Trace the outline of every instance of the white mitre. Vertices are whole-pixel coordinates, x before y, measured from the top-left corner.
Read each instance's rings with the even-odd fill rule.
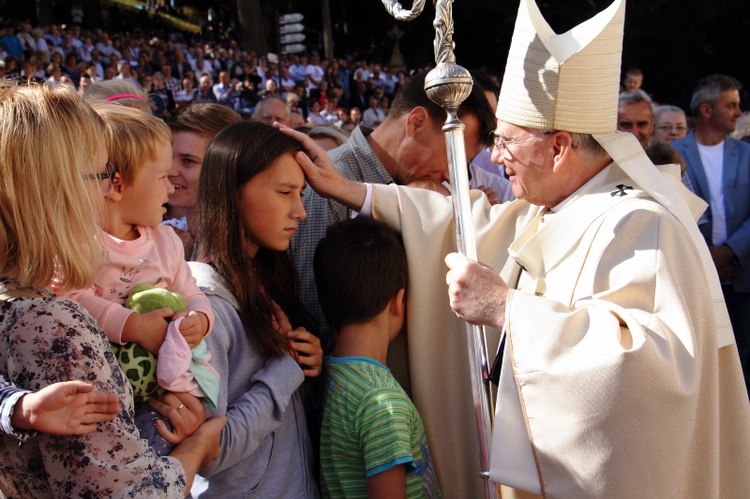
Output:
[[[608,134],[615,132],[616,128],[625,3],[619,0],[593,18],[560,35],[554,33],[533,0],[521,0],[499,98],[496,116],[502,121],[520,126],[546,130],[564,130],[577,133]]]
[[[717,343],[720,348],[735,342],[715,267],[695,221],[706,208],[706,203],[690,192],[677,180],[668,178],[656,169],[633,134],[617,131],[616,127],[625,7],[625,0],[615,0],[607,9],[563,34],[556,34],[543,17],[534,0],[521,0],[498,102],[496,115],[499,120],[519,126],[542,130],[561,130],[592,135],[626,174],[642,189],[673,214],[689,232],[700,254],[711,292],[717,330]]]

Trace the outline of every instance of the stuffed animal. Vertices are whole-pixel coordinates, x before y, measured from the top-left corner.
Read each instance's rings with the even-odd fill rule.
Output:
[[[132,387],[135,404],[144,403],[150,398],[160,395],[164,390],[158,385],[156,373],[157,356],[149,352],[137,343],[132,342],[122,345],[113,345],[116,358]],[[172,292],[163,288],[158,288],[146,283],[141,283],[131,288],[125,307],[141,314],[147,313],[160,308],[169,307],[176,313],[186,309],[186,300],[181,294]]]

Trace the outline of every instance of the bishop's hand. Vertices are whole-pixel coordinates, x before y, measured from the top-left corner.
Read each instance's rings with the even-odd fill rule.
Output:
[[[508,291],[508,287],[496,271],[488,267],[474,261],[459,253],[450,253],[445,258],[445,262],[449,269],[446,278],[451,308],[458,317],[472,324],[488,326],[501,330],[505,319],[505,307]]]

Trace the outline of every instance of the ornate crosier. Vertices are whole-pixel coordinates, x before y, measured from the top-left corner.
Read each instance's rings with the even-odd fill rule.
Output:
[[[425,77],[425,92],[431,100],[441,106],[447,113],[446,121],[442,129],[446,136],[446,142],[453,203],[457,243],[459,250],[470,259],[477,260],[477,252],[470,210],[468,171],[463,131],[465,127],[457,117],[458,106],[472,93],[473,80],[468,70],[455,63],[453,35],[452,0],[434,0],[436,14],[433,23],[435,30],[434,50],[436,66]],[[482,327],[468,324],[468,351],[471,373],[472,389],[479,439],[481,474],[485,481],[486,496],[490,498],[496,497],[495,487],[489,480],[489,455],[493,409],[489,378],[486,336]],[[414,20],[423,11],[425,0],[414,0],[411,10],[405,10],[400,3],[392,0],[381,0],[388,13],[400,22]]]

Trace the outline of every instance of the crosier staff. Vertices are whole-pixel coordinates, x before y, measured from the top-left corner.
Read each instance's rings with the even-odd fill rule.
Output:
[[[464,139],[464,127],[457,115],[458,107],[471,93],[473,80],[468,70],[455,63],[453,35],[452,0],[434,0],[436,14],[433,22],[436,32],[434,47],[436,67],[427,74],[425,81],[425,92],[431,100],[441,106],[448,114],[442,130],[445,134],[458,250],[468,258],[477,260],[477,251],[473,226],[471,222],[468,173]],[[479,441],[481,475],[485,480],[486,497],[496,498],[495,486],[489,481],[489,459],[493,406],[489,381],[486,337],[483,327],[467,323],[468,335],[468,350],[472,391]],[[423,11],[425,0],[414,0],[411,10],[406,10],[395,0],[382,0],[387,12],[399,21],[409,21],[414,19]]]

